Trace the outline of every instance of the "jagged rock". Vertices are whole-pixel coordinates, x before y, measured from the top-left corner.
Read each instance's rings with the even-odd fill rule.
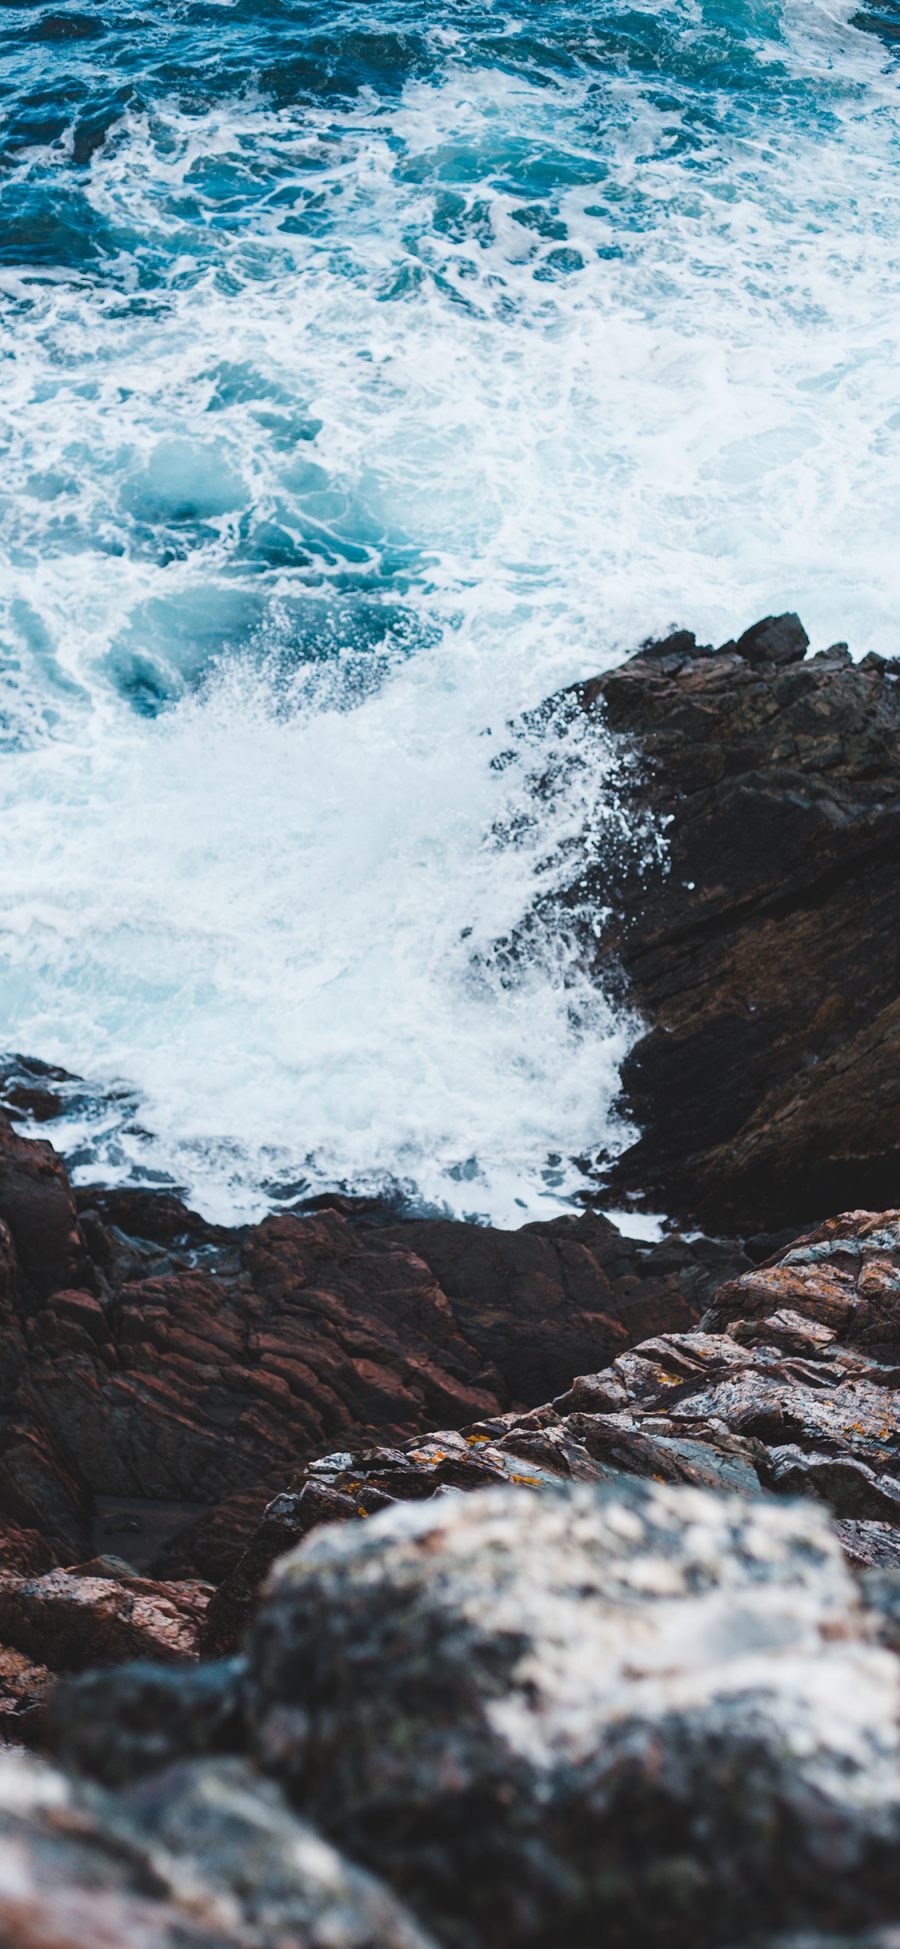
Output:
[[[0,1640],[41,1667],[69,1671],[85,1661],[70,1637],[80,1616],[97,1639],[97,1659],[131,1656],[165,1642],[164,1616],[184,1620],[186,1586],[197,1576],[230,1577],[275,1493],[292,1484],[305,1462],[342,1441],[398,1443],[432,1425],[455,1426],[521,1409],[586,1366],[601,1365],[657,1324],[690,1326],[722,1281],[749,1265],[739,1248],[702,1239],[649,1245],[625,1240],[608,1220],[590,1213],[505,1233],[441,1221],[404,1223],[366,1206],[278,1217],[234,1233],[209,1225],[171,1196],[128,1190],[72,1194],[62,1162],[49,1145],[20,1137],[0,1114],[0,1603]],[[123,1552],[149,1580],[141,1601],[155,1616],[142,1638],[118,1583],[103,1599],[81,1579],[46,1577],[98,1553]],[[209,1643],[232,1644],[257,1587],[244,1563],[245,1596],[224,1598]],[[172,1648],[193,1655],[194,1622],[173,1629]],[[271,1537],[259,1553],[261,1575],[272,1554]],[[18,1717],[22,1679],[17,1667],[13,1705]]]
[[[642,1135],[614,1169],[613,1183],[680,1217],[738,1233],[806,1223],[849,1203],[876,1209],[893,1202],[900,1179],[900,1019],[893,943],[900,929],[900,789],[896,761],[900,723],[900,668],[872,655],[855,665],[843,645],[802,661],[806,637],[796,617],[769,618],[713,653],[682,632],[555,701],[553,709],[602,726],[621,759],[620,793],[625,825],[640,842],[621,844],[574,873],[566,905],[586,911],[585,948],[603,980],[618,966],[628,1000],[648,1024],[623,1067],[626,1104]],[[598,946],[590,918],[614,910]],[[644,845],[648,822],[655,822],[663,845]]]
[[[748,1264],[738,1249],[701,1240],[649,1246],[626,1240],[604,1218],[589,1215],[502,1233],[450,1222],[377,1224],[369,1215],[324,1208],[306,1216],[281,1216],[235,1234],[206,1224],[171,1197],[132,1191],[80,1193],[78,1215],[59,1157],[0,1123],[0,1206],[10,1222],[0,1235],[0,1510],[10,1525],[6,1568],[29,1570],[83,1559],[93,1546],[119,1548],[112,1517],[124,1526],[126,1550],[146,1570],[161,1560],[168,1575],[223,1574],[233,1565],[266,1502],[306,1460],[343,1437],[400,1439],[428,1426],[460,1424],[535,1401],[583,1367],[600,1365],[656,1323],[691,1325],[723,1279]]]
[[[92,1284],[91,1266],[77,1227],[75,1203],[62,1160],[48,1143],[27,1140],[16,1133],[8,1117],[0,1110],[0,1214],[13,1242],[19,1272],[39,1304],[48,1292],[65,1285]]]
[[[155,1583],[106,1558],[71,1570],[55,1569],[37,1578],[0,1572],[0,1736],[31,1740],[43,1733],[43,1715],[53,1675],[143,1657],[170,1662],[196,1658],[211,1586],[199,1582]]]
[[[574,1374],[596,1364],[580,1357],[588,1346],[603,1348],[605,1358],[654,1332],[692,1325],[720,1285],[748,1262],[734,1242],[672,1236],[652,1245],[625,1238],[610,1223],[587,1214],[527,1225],[514,1232],[450,1221],[414,1219],[385,1229],[379,1237],[418,1254],[427,1263],[446,1294],[463,1331],[504,1378],[506,1390],[498,1406],[538,1405],[567,1384]],[[380,1234],[368,1232],[374,1249]]]
[[[206,1613],[205,1648],[224,1652],[238,1643],[254,1612],[264,1575],[276,1559],[320,1524],[366,1517],[387,1506],[502,1481],[533,1489],[564,1480],[598,1481],[622,1474],[756,1495],[766,1492],[812,1495],[831,1507],[847,1557],[861,1567],[900,1564],[900,1368],[900,1215],[849,1213],[794,1244],[775,1265],[752,1269],[720,1289],[700,1328],[657,1335],[620,1354],[607,1370],[579,1377],[557,1401],[523,1415],[513,1412],[396,1445],[336,1451],[305,1466],[290,1490],[273,1499],[239,1563],[223,1580]]]
[[[289,1811],[276,1787],[239,1762],[182,1764],[113,1797],[40,1763],[0,1757],[0,1944],[5,1949],[429,1949],[429,1938],[375,1878],[347,1862],[311,1828]]]
[[[900,1838],[900,1664],[876,1641],[824,1515],[809,1507],[652,1484],[619,1483],[525,1496],[507,1488],[385,1512],[374,1521],[323,1530],[281,1562],[251,1637],[249,1660],[250,1713],[262,1762],[329,1835],[381,1869],[449,1945],[641,1944],[702,1949],[745,1937],[748,1916],[760,1932],[808,1927],[859,1928],[889,1920],[896,1897],[896,1851]]]
[[[742,1339],[754,1332],[753,1322],[786,1306],[811,1325],[803,1330],[816,1332],[819,1344],[827,1344],[827,1336],[839,1343],[864,1349],[876,1360],[900,1363],[900,1211],[880,1212],[850,1211],[830,1219],[796,1242],[774,1264],[757,1268],[722,1286],[706,1318],[716,1327],[740,1318]]]

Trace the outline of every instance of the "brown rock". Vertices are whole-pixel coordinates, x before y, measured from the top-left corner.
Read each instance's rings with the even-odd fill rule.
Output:
[[[0,1574],[0,1641],[49,1665],[55,1671],[76,1671],[129,1658],[150,1657],[165,1662],[196,1656],[201,1624],[211,1593],[210,1586],[197,1582],[159,1585],[106,1558],[71,1570],[56,1569],[34,1579],[7,1573]]]
[[[774,1265],[752,1269],[720,1289],[700,1328],[659,1334],[621,1353],[607,1370],[579,1377],[554,1403],[519,1415],[514,1411],[397,1445],[339,1451],[310,1463],[270,1505],[240,1560],[211,1600],[204,1631],[205,1648],[223,1652],[237,1644],[256,1610],[262,1581],[277,1558],[320,1525],[368,1517],[396,1502],[417,1501],[500,1482],[537,1490],[568,1480],[596,1482],[623,1475],[734,1492],[811,1495],[832,1509],[848,1559],[859,1565],[888,1566],[900,1561],[900,1214],[849,1213],[800,1240]]]

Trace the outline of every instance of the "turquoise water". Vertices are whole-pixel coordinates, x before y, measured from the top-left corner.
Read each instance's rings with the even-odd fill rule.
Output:
[[[722,638],[770,609],[799,608],[817,646],[846,637],[856,651],[896,647],[900,489],[900,10],[801,4],[552,5],[182,4],[0,7],[0,1015],[3,1041],[84,1073],[99,1095],[68,1136],[83,1173],[173,1180],[216,1215],[235,1216],[307,1188],[396,1185],[408,1196],[511,1222],[563,1203],[580,1181],[568,1158],[622,1142],[614,1111],[617,1069],[634,1027],[589,986],[565,937],[539,937],[515,984],[500,976],[490,951],[554,880],[565,840],[614,814],[601,749],[581,757],[540,828],[526,819],[533,750],[505,770],[491,765],[511,715],[675,621]],[[129,1086],[138,1114],[104,1106],[113,1084]]]

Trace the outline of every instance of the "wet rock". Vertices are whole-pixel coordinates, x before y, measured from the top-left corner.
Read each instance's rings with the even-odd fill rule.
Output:
[[[824,1514],[808,1507],[646,1482],[524,1495],[507,1488],[384,1513],[374,1521],[323,1530],[281,1562],[252,1635],[249,1658],[250,1709],[262,1761],[334,1840],[380,1868],[449,1945],[647,1944],[700,1949],[745,1938],[748,1915],[760,1932],[821,1926],[852,1930],[889,1920],[896,1897],[896,1850],[900,1836],[900,1669],[894,1653],[876,1641]]]
[[[566,903],[590,917],[614,909],[599,948],[587,923],[584,946],[607,983],[618,968],[624,992],[648,1024],[623,1067],[626,1103],[642,1134],[613,1171],[614,1186],[714,1230],[745,1232],[806,1223],[850,1203],[877,1209],[893,1202],[900,1177],[900,1008],[892,943],[900,930],[900,784],[896,768],[900,715],[898,668],[874,656],[854,665],[843,646],[803,660],[806,635],[796,617],[767,618],[715,653],[697,647],[685,631],[570,693],[566,706],[608,732],[621,762],[620,793],[626,823],[639,842],[615,846],[572,880]],[[663,844],[643,844],[650,820]]]
[[[89,1189],[74,1197],[53,1147],[24,1138],[0,1121],[0,1360],[0,1570],[0,1640],[38,1665],[67,1672],[86,1662],[72,1636],[81,1618],[98,1662],[162,1648],[168,1616],[177,1655],[194,1655],[194,1622],[185,1619],[185,1592],[193,1578],[229,1582],[210,1628],[209,1645],[229,1649],[237,1640],[272,1556],[297,1536],[293,1518],[262,1516],[273,1496],[303,1484],[304,1464],[343,1443],[396,1446],[430,1427],[456,1428],[518,1412],[661,1324],[691,1326],[721,1282],[749,1266],[739,1248],[706,1240],[628,1241],[600,1215],[587,1214],[506,1233],[442,1221],[405,1223],[368,1205],[276,1217],[236,1233],[210,1226],[169,1194]],[[109,1550],[124,1556],[147,1582],[139,1604],[120,1579],[102,1594],[77,1566]],[[305,1497],[300,1534],[307,1528],[312,1492]]]
[[[177,1766],[114,1796],[73,1780],[42,1763],[9,1757],[0,1760],[0,1943],[9,1949],[416,1949],[429,1949],[426,1935],[376,1879],[347,1862],[311,1828],[289,1811],[276,1787],[237,1762]]]
[[[507,1383],[499,1406],[536,1406],[568,1384],[575,1373],[588,1370],[649,1333],[693,1324],[720,1285],[748,1263],[735,1242],[673,1236],[652,1244],[624,1238],[610,1221],[588,1213],[529,1225],[513,1232],[449,1221],[407,1221],[379,1235],[421,1255],[439,1281],[463,1330]],[[588,1346],[603,1352],[601,1360],[583,1360]]]

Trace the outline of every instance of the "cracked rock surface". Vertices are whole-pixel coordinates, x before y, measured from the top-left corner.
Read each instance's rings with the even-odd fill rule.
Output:
[[[405,1443],[334,1452],[306,1466],[294,1486],[274,1500],[240,1562],[214,1595],[205,1623],[206,1645],[221,1651],[232,1646],[252,1615],[260,1583],[274,1559],[321,1523],[365,1518],[397,1501],[414,1501],[503,1481],[532,1490],[563,1480],[597,1482],[621,1474],[760,1496],[763,1492],[810,1495],[831,1508],[846,1554],[860,1566],[900,1566],[900,1213],[846,1213],[796,1243],[771,1265],[753,1269],[721,1288],[699,1328],[656,1335],[619,1355],[609,1368],[581,1377],[552,1404],[523,1414],[510,1413]]]

